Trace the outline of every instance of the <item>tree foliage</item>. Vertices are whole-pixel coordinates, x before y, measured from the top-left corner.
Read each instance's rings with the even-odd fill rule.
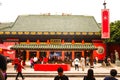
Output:
[[[109,39],[105,39],[105,41],[106,43],[111,42],[116,43],[120,43],[120,20],[113,22],[110,23],[110,38]]]

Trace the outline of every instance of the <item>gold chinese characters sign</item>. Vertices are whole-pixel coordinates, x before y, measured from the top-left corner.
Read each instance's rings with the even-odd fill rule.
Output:
[[[61,44],[61,39],[50,39],[50,43],[53,44]]]

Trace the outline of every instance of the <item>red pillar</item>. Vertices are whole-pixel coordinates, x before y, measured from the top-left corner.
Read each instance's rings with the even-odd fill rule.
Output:
[[[64,44],[64,40],[62,40],[62,44]]]
[[[62,61],[64,61],[65,55],[64,51],[62,51]]]
[[[40,54],[39,55],[39,51],[36,51],[36,57],[39,58]]]
[[[82,50],[82,55],[84,58],[84,50]]]
[[[47,40],[47,44],[50,44],[50,42],[51,41]]]
[[[72,40],[72,44],[75,44],[75,42],[76,41]]]
[[[85,41],[83,39],[82,41],[82,45],[84,45]],[[84,58],[84,50],[82,50],[82,55]]]
[[[28,62],[29,58],[29,50],[26,50],[26,59]]]
[[[66,52],[62,51],[62,61],[64,61],[65,57],[65,53]],[[61,44],[64,44],[64,40],[63,39]]]
[[[46,57],[49,58],[50,52],[51,51],[47,51]]]
[[[90,67],[93,68],[94,67],[93,62],[94,62],[93,51],[90,51],[91,55],[90,56]]]
[[[75,52],[73,50],[72,52],[72,60],[74,60],[75,56]]]
[[[84,42],[86,41],[82,40],[82,44],[86,43]]]

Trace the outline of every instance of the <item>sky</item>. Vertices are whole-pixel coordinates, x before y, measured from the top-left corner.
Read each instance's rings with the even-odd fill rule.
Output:
[[[104,8],[103,4],[104,0],[0,0],[0,22],[14,22],[19,15],[39,15],[47,13],[50,13],[52,15],[62,15],[62,13],[64,13],[74,15],[81,15],[90,16],[94,16],[94,17],[98,23],[101,23],[101,9],[105,9]],[[104,1],[108,4],[106,4],[106,8],[109,9],[110,13],[110,22],[113,22],[117,20],[120,20],[120,10],[119,12],[120,4],[120,0],[106,0]]]

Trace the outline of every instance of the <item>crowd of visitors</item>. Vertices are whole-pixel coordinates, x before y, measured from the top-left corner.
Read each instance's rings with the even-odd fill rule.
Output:
[[[58,73],[58,75],[54,77],[54,80],[69,80],[68,75],[67,77],[64,73],[63,75],[63,68],[61,67],[59,67],[57,71]],[[110,71],[110,75],[109,76],[105,76],[104,80],[119,80],[116,78],[117,74],[117,70],[115,69],[111,69]],[[93,69],[89,68],[91,69],[88,69],[87,75],[83,77],[83,80],[96,80],[96,78],[95,78]]]
[[[24,75],[22,73],[22,69],[26,69],[24,68],[24,64],[21,62],[24,62],[22,58],[23,57],[16,57],[13,62],[14,66],[14,70],[18,71],[17,72],[15,79],[18,80],[18,76],[21,76],[22,80],[24,80]],[[79,58],[75,58],[73,61],[75,67],[76,68],[74,69],[79,71],[79,67],[80,65],[83,72],[85,68],[85,66],[90,66],[90,58],[88,56],[85,58],[81,56],[80,60]],[[7,80],[7,72],[6,74],[7,66],[7,61],[4,55],[0,54],[0,80]],[[69,80],[68,76],[67,76],[62,72],[64,71],[62,67],[59,67],[57,71],[58,73],[59,74],[55,76],[54,79],[55,80]],[[96,80],[95,76],[94,75],[94,71],[91,67],[90,70],[89,68],[86,76],[83,76],[83,80]],[[117,70],[113,69],[111,69],[110,74],[110,76],[105,76],[104,80],[118,80],[116,77],[117,74]],[[36,57],[31,57],[30,62],[31,65],[30,66],[32,69],[34,66],[34,64],[36,64],[38,60],[38,58]],[[111,58],[109,57],[105,57],[105,60],[104,58],[103,63],[107,66],[112,64]],[[47,58],[43,57],[40,59],[41,63],[42,64],[46,64],[48,60]],[[116,58],[115,56],[116,59],[114,60],[119,60],[118,56],[119,56],[117,51],[115,49],[116,55],[115,53]],[[98,58],[96,57],[95,56],[94,64],[97,64],[98,62]]]
[[[7,69],[7,65],[6,58],[2,55],[0,53],[0,65],[1,63],[0,68],[0,80],[7,80],[7,75],[6,71]],[[69,77],[68,76],[64,74],[64,71],[62,67],[60,67],[57,69],[58,75],[57,74],[54,78],[54,80],[69,80]],[[18,80],[18,78],[19,74],[22,78],[22,80],[24,80],[24,75],[22,73],[22,67],[24,70],[24,68],[21,63],[22,60],[18,58],[17,60],[16,58],[16,63],[17,61],[18,59],[18,63],[15,64],[17,64],[16,68],[15,68],[17,72],[16,78],[14,79]],[[96,80],[95,76],[94,75],[94,71],[91,67],[90,70],[89,68],[86,76],[83,76],[83,80]],[[110,76],[106,76],[105,75],[104,80],[119,80],[116,78],[117,74],[117,70],[115,69],[111,69],[110,72]]]

